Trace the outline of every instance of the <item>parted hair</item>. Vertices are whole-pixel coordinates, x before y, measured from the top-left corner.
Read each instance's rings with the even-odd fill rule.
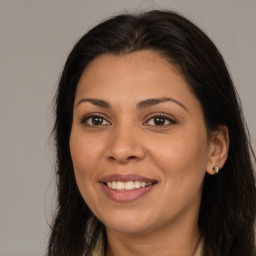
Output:
[[[202,198],[198,220],[198,224],[201,235],[204,239],[203,256],[255,256],[255,235],[256,199],[255,176],[253,168],[255,161],[255,157],[250,142],[248,131],[243,115],[240,102],[224,60],[214,44],[204,32],[187,19],[172,11],[156,10],[137,14],[125,14],[116,16],[104,21],[85,34],[76,44],[67,59],[60,79],[55,99],[55,123],[53,131],[57,155],[56,159],[57,201],[55,216],[52,223],[47,254],[49,256],[91,255],[91,250],[102,233],[104,242],[106,240],[104,226],[93,214],[80,194],[75,179],[69,145],[74,101],[77,85],[83,71],[93,59],[105,53],[116,55],[126,54],[142,50],[151,50],[157,53],[179,69],[181,73],[202,106],[206,127],[209,133],[221,125],[226,125],[229,131],[230,143],[227,161],[218,175],[205,175]]]

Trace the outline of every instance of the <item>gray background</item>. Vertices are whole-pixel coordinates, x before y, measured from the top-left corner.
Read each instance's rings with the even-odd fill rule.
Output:
[[[132,11],[156,8],[168,8],[180,12],[200,26],[213,40],[224,56],[242,101],[253,143],[254,150],[256,146],[256,121],[254,117],[256,110],[256,84],[256,0],[250,0],[165,0],[152,1],[118,0],[79,0],[73,1],[59,0],[0,0],[0,137],[0,161],[1,165],[0,178],[0,255],[33,256],[44,255],[49,231],[47,220],[51,221],[51,209],[54,204],[54,152],[51,140],[49,138],[52,127],[52,101],[58,79],[66,58],[73,45],[81,35],[104,18],[122,11]]]

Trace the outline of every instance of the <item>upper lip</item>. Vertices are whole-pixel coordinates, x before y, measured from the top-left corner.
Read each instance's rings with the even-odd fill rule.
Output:
[[[115,181],[120,181],[124,182],[133,181],[137,181],[149,183],[156,183],[157,181],[156,179],[152,179],[138,175],[132,174],[123,175],[119,174],[114,174],[103,177],[98,181],[102,183],[103,183]]]

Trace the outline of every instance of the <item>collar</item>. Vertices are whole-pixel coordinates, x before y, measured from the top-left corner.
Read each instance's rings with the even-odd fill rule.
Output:
[[[99,240],[97,242],[95,247],[92,251],[92,256],[104,256],[104,250],[102,242],[102,237],[100,236]],[[199,242],[194,254],[194,256],[203,256],[203,240],[202,238]]]

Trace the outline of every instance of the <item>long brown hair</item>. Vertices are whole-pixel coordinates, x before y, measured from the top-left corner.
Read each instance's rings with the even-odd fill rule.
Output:
[[[104,231],[104,226],[92,213],[82,198],[76,184],[72,162],[69,149],[69,139],[72,123],[72,118],[74,99],[78,82],[83,71],[94,58],[104,53],[109,53],[117,55],[142,50],[149,49],[158,53],[170,62],[178,67],[197,98],[201,103],[208,131],[214,130],[220,125],[225,125],[229,128],[230,144],[228,158],[222,170],[218,175],[210,176],[206,173],[198,223],[201,234],[204,238],[204,256],[242,256],[240,255],[255,256],[255,236],[254,227],[256,212],[256,197],[255,180],[252,163],[255,159],[250,143],[239,100],[228,71],[221,55],[213,43],[199,28],[182,16],[170,11],[151,11],[136,15],[120,15],[107,20],[92,29],[82,37],[74,47],[67,60],[60,80],[55,102],[55,121],[54,132],[57,154],[57,168],[58,202],[56,216],[53,222],[52,231],[49,241],[48,256],[91,255],[91,251],[100,234]]]

